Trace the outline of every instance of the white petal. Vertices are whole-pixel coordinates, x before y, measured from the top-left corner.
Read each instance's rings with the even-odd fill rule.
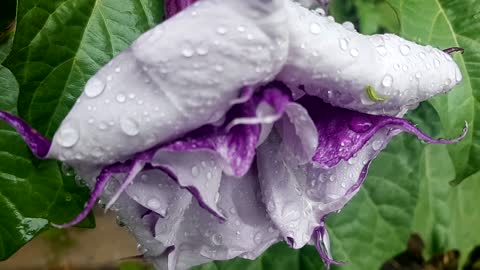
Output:
[[[324,100],[336,106],[363,112],[376,114],[380,113],[394,115],[401,111],[403,106],[412,105],[438,94],[446,92],[455,86],[462,78],[458,67],[449,55],[437,49],[427,46],[421,46],[391,34],[368,36],[360,34],[345,26],[337,23],[327,17],[321,16],[290,1],[287,5],[289,13],[290,43],[288,62],[278,78],[293,88],[303,85],[307,93],[319,96]],[[387,100],[380,102],[371,95]],[[370,95],[365,90],[370,86]]]
[[[270,80],[278,73],[286,59],[288,43],[288,34],[285,30],[286,18],[282,0],[261,3],[256,1],[246,1],[202,0],[144,34],[128,49],[116,57],[89,80],[82,95],[62,124],[54,139],[49,156],[73,163],[84,162],[100,164],[107,164],[127,158],[132,154],[146,149],[206,124],[214,122],[221,118],[230,107],[230,102],[238,97],[239,91],[245,85],[257,85]]]

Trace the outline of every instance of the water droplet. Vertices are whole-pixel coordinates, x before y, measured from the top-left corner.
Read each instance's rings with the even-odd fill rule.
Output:
[[[355,57],[359,56],[359,50],[357,49],[352,49],[351,48],[350,53],[353,57]]]
[[[210,172],[208,172],[206,176],[208,177],[206,178],[210,180],[212,177],[212,173]]]
[[[223,238],[221,234],[217,233],[212,236],[212,242],[213,244],[218,246],[223,244]]]
[[[227,33],[227,29],[224,27],[218,27],[217,29],[217,33],[221,35],[225,35]]]
[[[385,47],[386,46],[381,45],[379,46],[377,46],[376,49],[378,53],[382,56],[386,56],[387,55],[387,51]]]
[[[382,141],[378,140],[376,142],[375,140],[372,144],[372,147],[374,151],[376,151],[380,150],[383,144]]]
[[[120,73],[121,72],[121,68],[119,67],[118,66],[115,70],[116,73]]]
[[[120,103],[124,103],[126,100],[126,96],[122,94],[118,94],[120,95],[117,95],[116,100]]]
[[[135,120],[128,117],[125,117],[120,120],[120,125],[121,129],[126,135],[131,136],[135,136],[139,134],[139,126],[137,122]]]
[[[401,67],[400,64],[396,63],[398,64],[394,64],[394,69],[398,71],[398,69],[399,71]]]
[[[238,26],[237,29],[239,32],[245,32],[245,30],[246,30],[244,26]]]
[[[346,22],[342,23],[342,26],[347,30],[354,32],[356,32],[356,31],[355,27],[353,23],[348,21],[344,21]]]
[[[193,56],[194,55],[194,51],[193,50],[189,48],[186,48],[182,50],[182,55],[185,57],[189,58]]]
[[[68,148],[73,147],[79,140],[79,134],[77,130],[73,128],[67,128],[69,127],[65,128],[62,128],[59,133],[57,138],[57,142],[62,146]]]
[[[434,65],[437,69],[440,65],[440,61],[437,59],[435,59],[434,61]]]
[[[106,86],[106,84],[100,80],[94,77],[87,82],[87,83],[85,87],[85,93],[89,98],[93,98],[99,96],[104,90]]]
[[[208,53],[208,49],[205,47],[200,47],[196,49],[196,53],[201,56],[207,55]]]
[[[321,28],[319,24],[315,23],[311,23],[310,26],[310,32],[313,34],[317,35],[321,33]]]
[[[147,201],[147,207],[151,208],[151,209],[155,210],[159,208],[160,208],[161,204],[159,200],[155,198],[152,198]]]
[[[382,85],[385,87],[391,87],[393,84],[393,77],[391,75],[387,74],[387,76],[386,74],[382,81]]]
[[[426,54],[423,52],[422,51],[419,55],[421,59],[425,59],[426,58]]]
[[[409,54],[410,52],[410,47],[408,45],[404,44],[400,46],[400,50],[401,54],[405,56]]]
[[[459,69],[456,69],[455,73],[455,77],[458,83],[459,82],[462,80],[462,75]]]
[[[219,65],[215,65],[215,67],[214,67],[217,72],[223,72],[224,70],[223,66]]]
[[[193,166],[191,170],[191,173],[193,177],[198,177],[200,172],[198,167],[197,166]]]
[[[345,51],[347,50],[348,46],[348,41],[345,39],[340,39],[339,42],[340,48]]]
[[[254,242],[257,244],[261,244],[263,237],[263,236],[262,232],[257,232],[254,236]]]
[[[329,178],[329,179],[331,182],[335,181],[336,177],[333,175],[332,174]]]
[[[415,75],[416,78],[419,79],[423,76],[422,75],[420,72],[417,72]]]

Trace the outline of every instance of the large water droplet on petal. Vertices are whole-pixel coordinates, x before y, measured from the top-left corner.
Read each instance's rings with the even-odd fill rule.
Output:
[[[128,117],[125,117],[120,120],[120,126],[122,131],[127,135],[131,136],[135,136],[139,134],[139,126],[137,122],[135,120]]]
[[[221,234],[217,233],[212,236],[212,242],[213,244],[218,246],[223,244],[223,238]]]
[[[100,80],[95,77],[92,77],[87,83],[85,89],[85,93],[87,97],[93,98],[99,96],[104,90],[106,86],[106,84]]]
[[[350,53],[353,57],[355,57],[359,56],[359,50],[357,49],[352,49],[351,48]]]
[[[410,47],[407,45],[404,44],[400,46],[400,50],[401,54],[405,56],[409,54],[410,52]]]
[[[69,127],[67,128],[62,128],[59,133],[57,139],[57,141],[61,146],[69,148],[74,146],[79,140],[79,133],[76,129]]]
[[[340,48],[345,51],[347,50],[348,46],[348,41],[345,39],[340,39],[339,42]]]
[[[310,26],[310,32],[313,34],[317,35],[321,33],[321,28],[319,24],[315,23],[311,23]]]
[[[391,87],[393,84],[393,77],[391,75],[387,74],[387,76],[386,74],[382,81],[382,85],[385,87]]]
[[[159,200],[155,198],[152,198],[147,201],[147,206],[150,208],[155,210],[156,209],[160,208],[161,204]]]

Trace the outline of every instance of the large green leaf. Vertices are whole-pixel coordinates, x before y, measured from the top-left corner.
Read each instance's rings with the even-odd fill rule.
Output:
[[[23,0],[19,2],[17,32],[12,51],[4,65],[14,73],[20,85],[19,110],[20,116],[26,120],[42,133],[51,136],[70,109],[81,92],[87,80],[101,67],[114,56],[124,49],[143,32],[155,25],[162,17],[163,1],[147,0],[126,1],[110,0]]]
[[[447,147],[456,171],[455,179],[457,183],[469,176],[475,174],[480,168],[480,114],[480,102],[479,98],[480,86],[480,20],[474,16],[480,14],[480,2],[476,0],[423,0],[419,1],[397,0],[387,0],[396,8],[401,24],[400,35],[418,42],[444,48],[457,46],[465,48],[465,54],[461,55],[457,54],[455,58],[461,69],[464,76],[463,83],[454,91],[448,95],[437,98],[431,101],[435,108],[446,131],[446,136],[454,136],[467,120],[471,131],[466,139],[460,143]]]
[[[12,50],[4,64],[11,69],[0,67],[0,109],[20,114],[42,132],[52,135],[82,89],[87,79],[116,54],[126,47],[140,34],[152,26],[162,17],[161,10],[163,3],[152,0],[127,1],[107,0],[26,0],[18,2],[18,25]],[[47,227],[48,222],[63,223],[71,219],[81,211],[89,193],[88,189],[77,185],[73,175],[62,175],[60,165],[54,161],[40,161],[34,158],[21,138],[11,129],[2,123],[0,130],[0,260],[5,259]],[[78,226],[89,227],[95,226],[92,215]],[[8,52],[1,47],[1,53],[5,56]]]

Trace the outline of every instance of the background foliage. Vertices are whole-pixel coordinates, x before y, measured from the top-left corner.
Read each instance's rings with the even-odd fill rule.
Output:
[[[378,269],[382,262],[403,250],[410,232],[418,231],[427,244],[427,255],[458,247],[464,256],[476,245],[480,244],[478,229],[480,222],[480,200],[477,194],[480,190],[480,99],[480,2],[476,0],[334,0],[331,10],[338,21],[352,20],[362,33],[393,32],[420,43],[443,48],[457,46],[467,49],[465,54],[454,56],[466,79],[451,93],[423,104],[409,117],[434,136],[456,137],[466,121],[470,124],[470,133],[463,142],[451,146],[425,145],[407,135],[398,136],[374,162],[365,185],[356,197],[341,213],[331,216],[328,220],[336,259],[351,262],[340,269]],[[51,136],[75,101],[89,77],[145,31],[161,21],[163,3],[159,0],[20,0],[15,11],[16,0],[2,2],[0,45],[0,108],[20,115],[42,133]],[[89,190],[76,184],[74,177],[55,162],[36,160],[16,133],[0,123],[0,259],[6,259],[40,232],[49,228],[48,222],[61,223],[73,217],[81,209]],[[313,247],[294,251],[283,245],[273,247],[256,261],[237,260],[208,264],[198,269],[319,269],[322,263]],[[89,227],[95,226],[92,216],[81,225]],[[17,17],[16,31],[14,36],[15,25],[11,24],[16,13]]]

